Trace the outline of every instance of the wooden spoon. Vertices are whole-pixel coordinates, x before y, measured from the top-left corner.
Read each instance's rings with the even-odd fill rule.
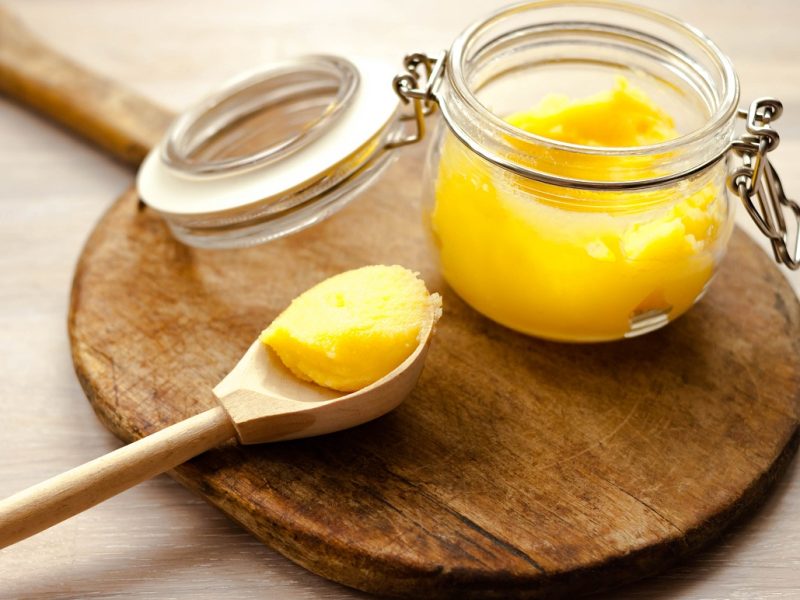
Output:
[[[410,392],[420,375],[438,313],[434,311],[420,333],[420,343],[413,353],[399,366],[383,378],[360,390],[346,395],[299,380],[285,368],[274,352],[256,339],[235,367],[213,390],[220,405],[20,492],[0,502],[0,548],[13,544],[91,507],[141,482],[164,472],[232,438],[243,444],[252,444],[313,436],[346,429],[379,417],[396,407]]]

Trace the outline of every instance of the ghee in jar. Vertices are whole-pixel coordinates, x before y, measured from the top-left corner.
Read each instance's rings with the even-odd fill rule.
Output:
[[[510,328],[540,337],[568,341],[596,341],[617,339],[637,332],[637,325],[653,317],[671,320],[689,309],[702,294],[713,273],[731,230],[724,193],[724,168],[709,171],[693,179],[650,190],[626,191],[573,190],[528,180],[487,163],[449,133],[442,143],[430,220],[444,277],[455,291],[479,312]],[[646,94],[620,77],[613,88],[579,100],[548,94],[535,108],[506,117],[507,122],[522,130],[561,142],[596,147],[642,147],[679,137],[672,118],[652,102]],[[601,181],[647,156],[588,155],[580,164],[562,162],[553,174],[571,177],[595,173]],[[529,147],[532,161],[543,148]]]

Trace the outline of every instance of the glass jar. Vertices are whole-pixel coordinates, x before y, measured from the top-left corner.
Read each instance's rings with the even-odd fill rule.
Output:
[[[434,136],[427,165],[425,210],[446,281],[467,303],[493,320],[524,333],[565,341],[602,341],[637,335],[657,329],[685,312],[703,295],[724,253],[734,224],[727,191],[728,151],[734,131],[739,85],[729,60],[702,34],[682,23],[639,7],[601,2],[536,2],[507,8],[464,32],[453,45],[437,96],[445,116]],[[679,136],[658,143],[633,146],[588,145],[545,137],[510,124],[508,117],[542,105],[548,119],[559,118],[552,94],[591,99],[577,106],[559,98],[565,117],[589,120],[572,126],[580,134],[617,141],[619,127],[643,128],[648,118],[619,114],[621,124],[592,121],[618,109],[632,112],[643,107],[625,102],[625,89],[639,90],[636,102],[651,102],[672,117]],[[616,87],[612,95],[595,95]]]
[[[405,70],[387,85],[395,68],[363,58],[351,61],[326,55],[296,59],[241,77],[179,117],[143,165],[136,182],[143,201],[164,217],[176,237],[191,245],[216,248],[256,245],[313,225],[339,209],[382,171],[398,147],[422,140],[429,116],[440,109],[426,164],[424,214],[445,280],[468,303],[489,318],[524,333],[561,341],[604,341],[639,335],[660,328],[689,309],[703,294],[722,259],[733,228],[731,189],[772,244],[776,260],[794,269],[800,267],[797,238],[790,239],[784,208],[800,220],[800,206],[787,198],[766,156],[780,141],[770,123],[781,115],[780,101],[764,98],[737,112],[739,85],[730,60],[697,29],[659,12],[612,0],[542,0],[509,6],[466,29],[438,58],[419,53],[406,56]],[[745,117],[745,133],[735,137],[736,116]]]

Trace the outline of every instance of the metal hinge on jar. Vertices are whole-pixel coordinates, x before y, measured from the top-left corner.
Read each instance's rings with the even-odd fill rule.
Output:
[[[415,143],[421,140],[425,134],[425,117],[434,112],[438,102],[436,96],[436,92],[444,74],[447,52],[443,51],[437,56],[433,58],[424,53],[415,53],[405,56],[404,65],[405,72],[396,76],[393,81],[393,87],[403,104],[413,104],[413,114],[404,116],[404,120],[414,120],[416,128],[414,132],[403,138],[391,140],[385,147],[390,148],[395,148]]]
[[[732,143],[732,150],[742,158],[744,164],[730,174],[728,183],[733,192],[737,194],[746,210],[761,232],[770,239],[776,261],[793,270],[800,268],[800,205],[786,196],[779,176],[767,157],[780,143],[779,133],[770,125],[782,114],[782,103],[775,98],[761,98],[754,101],[746,111],[742,109],[738,114],[746,120],[746,133]],[[794,232],[790,235],[783,209],[790,210],[795,222]]]

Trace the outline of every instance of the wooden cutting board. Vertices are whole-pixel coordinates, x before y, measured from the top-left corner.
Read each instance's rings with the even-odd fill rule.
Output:
[[[600,345],[564,345],[537,340],[502,328],[469,309],[441,280],[421,225],[421,147],[404,153],[375,186],[331,220],[285,240],[248,250],[208,251],[190,249],[174,241],[159,218],[139,207],[134,191],[125,193],[99,222],[86,245],[75,274],[69,325],[76,372],[101,421],[122,439],[129,442],[214,405],[209,389],[227,373],[257,334],[296,294],[331,274],[369,263],[399,263],[416,270],[444,297],[445,312],[418,387],[398,410],[370,424],[321,438],[253,447],[229,447],[212,451],[175,470],[171,475],[272,547],[319,575],[368,591],[412,597],[553,597],[600,590],[659,571],[719,535],[731,522],[755,508],[797,448],[800,401],[800,305],[776,267],[742,232],[735,232],[726,262],[704,301],[675,323],[644,338]],[[56,56],[0,16],[0,89],[58,119],[135,165],[169,119],[168,113]]]

